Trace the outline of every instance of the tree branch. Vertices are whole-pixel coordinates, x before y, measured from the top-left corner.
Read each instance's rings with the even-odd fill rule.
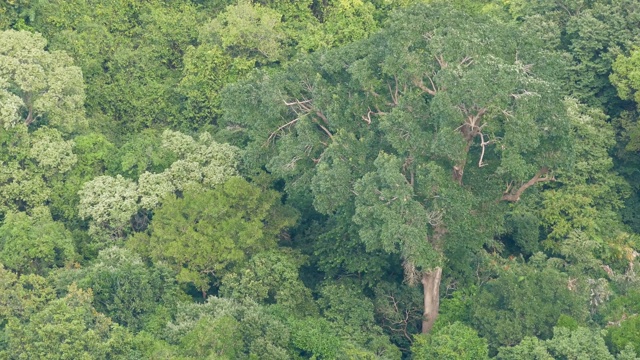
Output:
[[[549,175],[549,169],[545,166],[540,169],[535,175],[535,176],[528,181],[522,185],[514,192],[509,191],[510,187],[504,193],[501,199],[503,201],[516,202],[520,200],[522,193],[532,186],[539,182],[551,181],[555,181],[554,177]]]
[[[289,126],[291,126],[301,119],[299,117],[279,127],[274,131],[270,134],[265,145],[269,144],[273,138],[277,135],[277,133]]]

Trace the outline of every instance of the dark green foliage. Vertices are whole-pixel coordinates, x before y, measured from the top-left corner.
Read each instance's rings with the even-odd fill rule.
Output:
[[[545,339],[551,338],[553,329],[561,315],[569,315],[581,323],[586,319],[587,313],[585,307],[587,302],[585,285],[578,283],[565,274],[545,263],[544,255],[538,254],[531,260],[535,264],[521,264],[515,261],[507,263],[497,279],[491,280],[478,290],[478,294],[471,305],[472,324],[478,330],[479,334],[488,340],[491,348],[496,349],[501,346],[514,346],[527,336],[533,336]]]
[[[163,311],[163,309],[173,310],[177,301],[184,297],[173,279],[174,275],[170,270],[161,265],[149,267],[142,262],[138,256],[120,248],[110,248],[100,252],[94,264],[85,268],[65,271],[57,276],[57,287],[64,291],[68,285],[74,282],[80,287],[86,289],[91,289],[93,293],[93,306],[100,312],[108,316],[116,322],[133,330],[141,330],[152,318],[154,313]]]

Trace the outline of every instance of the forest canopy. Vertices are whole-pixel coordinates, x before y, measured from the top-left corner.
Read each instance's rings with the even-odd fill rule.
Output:
[[[0,359],[640,359],[640,277],[636,273],[640,259],[640,8],[635,0],[324,0],[113,0],[12,0],[0,4]]]

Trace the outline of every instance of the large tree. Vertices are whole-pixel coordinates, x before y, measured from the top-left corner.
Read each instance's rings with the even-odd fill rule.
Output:
[[[283,72],[274,74],[258,73],[252,81],[230,87],[224,99],[226,124],[245,128],[249,149],[246,164],[258,166],[264,162],[270,171],[285,179],[290,201],[300,206],[311,203],[315,209],[328,217],[347,219],[349,241],[364,244],[367,250],[396,254],[404,269],[408,283],[421,282],[424,290],[424,333],[430,330],[438,314],[440,285],[443,266],[463,272],[468,269],[470,257],[502,231],[502,222],[509,203],[518,201],[544,182],[554,180],[554,171],[571,162],[570,128],[562,93],[557,80],[564,65],[559,55],[545,50],[541,40],[523,33],[514,25],[479,16],[472,16],[441,3],[414,6],[391,17],[384,30],[368,39],[291,63]]]
[[[22,123],[28,126],[39,121],[67,130],[74,130],[84,122],[84,86],[82,73],[79,67],[73,65],[73,61],[65,52],[59,51],[50,52],[45,50],[47,42],[41,34],[22,31],[9,30],[0,33],[0,104],[0,124],[6,128]]]

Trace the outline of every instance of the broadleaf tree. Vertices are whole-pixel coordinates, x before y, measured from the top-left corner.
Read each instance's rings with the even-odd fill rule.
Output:
[[[270,171],[285,180],[290,202],[298,204],[313,203],[316,210],[328,217],[346,217],[367,251],[382,251],[398,255],[409,282],[421,282],[424,290],[424,333],[430,330],[438,314],[440,285],[443,267],[468,272],[469,258],[502,231],[504,216],[511,202],[516,202],[546,182],[554,180],[553,171],[571,164],[570,127],[559,80],[563,66],[563,56],[544,49],[541,40],[524,35],[516,26],[480,15],[469,15],[443,3],[416,5],[393,15],[380,33],[337,49],[318,53],[289,64],[279,73],[257,73],[251,80],[228,87],[223,102],[225,113],[224,124],[244,127],[249,138],[246,160],[248,165],[265,163]]]

